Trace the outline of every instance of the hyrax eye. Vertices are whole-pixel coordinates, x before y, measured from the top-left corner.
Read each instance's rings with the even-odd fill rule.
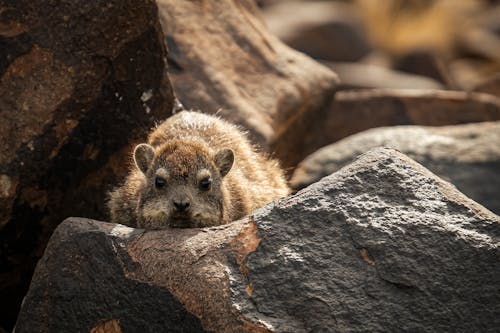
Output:
[[[207,177],[200,180],[199,185],[200,189],[206,191],[210,189],[211,187],[212,180],[211,179]]]
[[[156,188],[160,189],[161,188],[165,187],[166,183],[166,180],[164,178],[157,176],[155,179],[155,184]]]

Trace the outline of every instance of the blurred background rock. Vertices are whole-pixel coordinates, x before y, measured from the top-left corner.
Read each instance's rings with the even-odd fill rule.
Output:
[[[269,28],[287,44],[327,64],[339,74],[343,88],[364,87],[434,88],[441,86],[448,89],[472,90],[482,86],[500,71],[500,4],[496,1],[464,0],[392,0],[380,1],[364,0],[342,1],[312,1],[260,0],[260,5]]]

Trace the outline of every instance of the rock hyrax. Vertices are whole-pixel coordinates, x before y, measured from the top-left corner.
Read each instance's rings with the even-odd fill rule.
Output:
[[[135,165],[122,186],[109,193],[109,208],[113,222],[141,228],[186,227],[203,227],[224,224],[240,218],[268,202],[287,195],[289,191],[283,173],[277,162],[256,151],[241,131],[235,126],[217,117],[190,111],[182,111],[163,122],[150,134],[148,142],[136,146],[133,153]]]

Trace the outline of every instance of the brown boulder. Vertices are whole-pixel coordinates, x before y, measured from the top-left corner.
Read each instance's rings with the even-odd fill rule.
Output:
[[[143,137],[155,121],[169,115],[173,104],[172,90],[166,72],[166,50],[154,0],[135,1],[30,1],[18,0],[0,4],[0,103],[0,227],[0,292],[2,320],[1,325],[12,326],[37,258],[41,255],[49,236],[60,221],[70,213],[99,218],[105,217],[104,199],[107,185],[118,179],[126,169],[122,166],[129,162],[126,146]]]
[[[370,152],[337,173],[294,195],[260,209],[246,219],[215,228],[147,231],[84,219],[72,218],[61,224],[55,232],[37,269],[16,325],[16,332],[86,332],[106,325],[125,332],[441,332],[495,332],[500,324],[498,289],[500,219],[407,157],[392,150],[382,149]]]
[[[294,135],[303,138],[303,142],[291,144],[292,136],[275,143],[273,147],[277,157],[284,161],[286,167],[294,167],[309,154],[324,146],[356,133],[375,127],[402,125],[421,125],[438,126],[500,120],[500,98],[484,93],[470,93],[459,91],[426,90],[384,89],[366,89],[362,90],[346,90],[337,92],[328,112],[319,114],[313,127],[307,127],[311,124],[305,121],[302,128]]]
[[[287,145],[302,144],[302,138],[288,133],[296,133],[303,123],[316,124],[316,119],[324,114],[333,94],[338,79],[334,73],[306,56],[287,47],[268,31],[259,14],[259,10],[253,1],[247,0],[230,1],[226,0],[208,2],[204,1],[174,1],[158,0],[160,13],[169,51],[170,76],[177,97],[187,108],[200,109],[208,113],[217,113],[223,117],[247,129],[252,139],[266,149],[273,143],[288,139]]]

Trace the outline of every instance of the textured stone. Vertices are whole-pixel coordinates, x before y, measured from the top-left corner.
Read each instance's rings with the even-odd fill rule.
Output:
[[[272,150],[287,166],[305,157],[308,142],[305,127],[316,128],[327,111],[338,79],[333,72],[304,55],[287,47],[268,31],[261,19],[255,3],[250,0],[193,1],[177,0],[173,1],[159,0],[160,13],[169,51],[170,77],[177,96],[186,108],[202,110],[207,113],[216,113],[232,122],[244,126],[253,140],[267,150],[272,146]],[[295,157],[277,142],[297,146]]]
[[[71,214],[100,218],[105,218],[105,202],[106,184],[112,185],[127,170],[121,166],[129,163],[129,152],[124,147],[144,137],[154,122],[169,115],[173,104],[172,90],[166,72],[166,50],[155,3],[151,0],[135,1],[41,1],[0,1],[0,140],[0,180],[2,187],[0,194],[0,293],[2,318],[0,324],[10,330],[15,320],[22,297],[27,289],[36,260],[40,257],[50,235],[58,223]]]
[[[48,332],[89,331],[93,328],[119,323],[121,331],[168,332],[192,331],[241,332],[360,332],[373,331],[396,332],[407,331],[444,332],[495,332],[500,324],[498,291],[500,263],[499,256],[500,218],[464,196],[453,187],[404,155],[388,148],[369,152],[347,167],[294,195],[264,207],[247,218],[227,225],[206,229],[176,229],[145,231],[89,220],[72,218],[61,224],[55,232],[37,269],[17,323],[16,332]]]
[[[407,155],[444,179],[451,182],[462,192],[494,212],[500,215],[500,122],[487,122],[471,124],[437,127],[411,126],[401,126],[371,129],[354,135],[322,148],[308,157],[297,167],[291,179],[292,188],[298,189],[303,188],[336,171],[355,160],[357,156],[379,146],[391,147]]]
[[[259,247],[247,256],[245,263],[248,270],[246,281],[254,286],[251,297],[239,294],[249,302],[239,303],[244,314],[255,316],[280,332],[336,331],[343,332],[443,332],[468,332],[473,331],[494,332],[500,324],[500,301],[498,293],[500,263],[499,259],[500,221],[498,217],[464,196],[453,187],[403,155],[387,148],[369,152],[338,172],[284,200],[276,207],[269,206],[253,215],[261,241]]]
[[[124,245],[141,240],[141,231],[123,226],[96,222],[91,220],[72,218],[61,224],[55,231],[35,272],[35,278],[32,283],[17,321],[15,332],[89,332],[93,330],[97,332],[107,326],[109,331],[138,332],[187,331],[200,331],[200,322],[191,314],[184,310],[174,295],[163,287],[151,283],[145,275],[143,282],[133,276],[142,271],[141,266],[130,258]]]

